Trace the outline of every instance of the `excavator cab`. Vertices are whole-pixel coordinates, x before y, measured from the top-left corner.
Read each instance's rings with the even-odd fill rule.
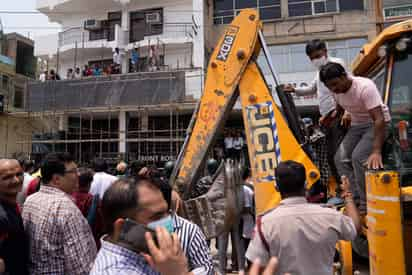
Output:
[[[361,255],[369,257],[370,267],[370,274],[412,274],[412,261],[410,257],[412,251],[412,100],[412,19],[388,27],[370,43],[365,45],[353,64],[353,74],[372,78],[380,90],[385,103],[389,108],[392,117],[391,126],[391,135],[386,141],[382,152],[384,165],[384,169],[380,171],[368,171],[366,175],[367,207],[368,213],[366,219],[367,228],[365,232],[365,241],[354,244],[354,250]]]

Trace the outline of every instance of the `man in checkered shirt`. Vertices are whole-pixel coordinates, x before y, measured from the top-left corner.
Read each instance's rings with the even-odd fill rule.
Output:
[[[90,228],[86,220],[69,195],[78,187],[78,171],[77,166],[71,157],[66,154],[51,154],[46,157],[41,169],[42,173],[42,184],[40,191],[28,197],[24,204],[22,217],[25,229],[30,241],[30,261],[29,266],[30,274],[68,274],[72,275],[81,274],[89,274],[97,252],[95,242]]]

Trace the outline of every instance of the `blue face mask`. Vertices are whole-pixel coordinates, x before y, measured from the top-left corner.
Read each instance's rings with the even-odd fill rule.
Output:
[[[147,224],[147,227],[153,230],[154,230],[158,227],[162,227],[166,229],[169,233],[173,233],[174,231],[173,224],[173,220],[171,215],[169,215],[159,220]]]

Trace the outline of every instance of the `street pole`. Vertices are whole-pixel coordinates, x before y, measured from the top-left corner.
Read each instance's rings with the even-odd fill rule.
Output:
[[[377,35],[384,29],[383,24],[384,20],[383,15],[383,5],[382,0],[375,0],[375,5],[376,23],[376,27]]]

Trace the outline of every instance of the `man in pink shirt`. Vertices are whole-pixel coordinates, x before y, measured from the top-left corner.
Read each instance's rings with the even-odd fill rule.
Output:
[[[361,214],[366,214],[365,166],[369,169],[378,169],[383,168],[382,156],[381,151],[388,132],[387,124],[391,119],[388,108],[383,102],[380,94],[374,82],[368,78],[348,76],[343,66],[337,63],[328,63],[320,70],[320,79],[334,94],[337,105],[337,110],[344,110],[350,113],[352,118],[351,125],[338,151],[335,156],[335,161],[339,174],[348,176],[351,180],[354,176],[355,187],[359,190],[352,190],[354,194],[359,196],[359,210]]]

